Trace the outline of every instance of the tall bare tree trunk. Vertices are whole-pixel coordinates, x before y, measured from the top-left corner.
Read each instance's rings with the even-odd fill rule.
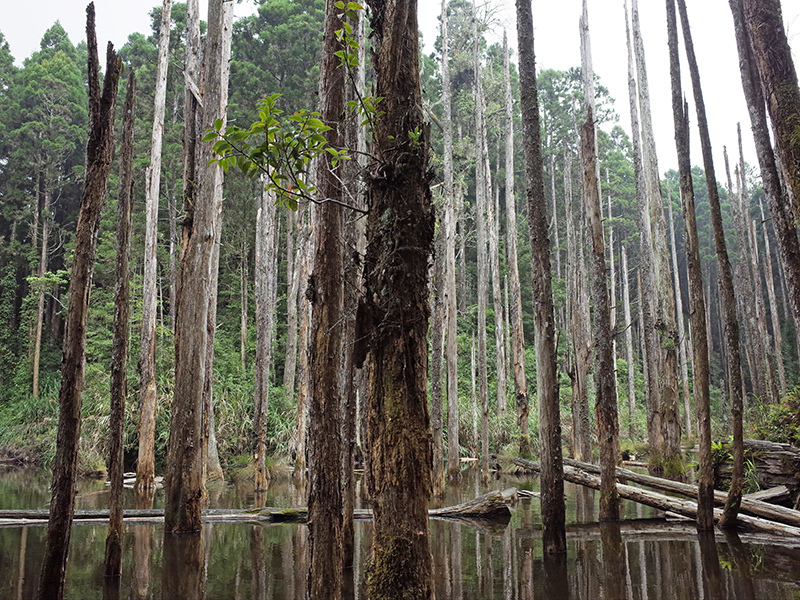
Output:
[[[677,326],[679,341],[679,357],[685,418],[684,423],[687,437],[693,437],[692,417],[688,371],[688,364],[686,346],[686,334],[683,316],[683,304],[680,275],[678,267],[674,220],[671,196],[668,191],[668,215],[670,223],[670,240],[672,256],[673,276],[675,293]]]
[[[477,348],[479,397],[481,414],[481,471],[484,481],[488,480],[489,464],[488,415],[489,409],[488,386],[486,314],[487,308],[489,271],[487,243],[487,210],[488,200],[486,196],[486,163],[483,159],[484,145],[483,107],[478,35],[476,5],[473,0],[472,11],[473,26],[472,30],[473,40],[473,52],[475,103],[476,158],[475,167],[476,195],[477,291],[477,330],[478,344]]]
[[[514,153],[513,102],[510,78],[509,55],[506,33],[504,29],[503,40],[505,97],[505,167],[506,179],[505,183],[507,252],[509,279],[509,317],[512,345],[511,355],[514,380],[514,394],[517,413],[517,423],[520,430],[519,451],[521,456],[527,456],[530,452],[529,413],[528,390],[525,365],[524,330],[523,325],[521,291],[517,255],[518,228],[517,228],[514,168]]]
[[[727,353],[728,375],[733,421],[733,441],[734,459],[732,479],[721,523],[722,526],[735,526],[741,500],[744,473],[743,466],[742,393],[740,340],[736,300],[734,292],[732,270],[728,256],[723,226],[719,195],[716,178],[704,101],[685,0],[677,0],[681,19],[684,43],[689,66],[696,108],[711,216],[719,273],[718,282],[724,316],[725,345]]]
[[[459,410],[458,403],[457,295],[456,286],[456,217],[457,209],[454,189],[451,90],[449,70],[449,57],[448,22],[446,0],[442,0],[441,27],[442,61],[443,143],[444,191],[445,269],[446,337],[445,357],[447,377],[447,415],[448,463],[447,474],[448,478],[460,478]]]
[[[758,71],[766,57],[766,48],[762,42],[758,64],[748,33],[743,0],[729,0],[733,16],[744,92],[749,114],[768,207],[771,214],[787,284],[789,299],[796,331],[800,332],[800,244],[794,224],[795,219],[788,207],[789,201],[782,188],[776,160],[772,148],[766,114],[764,93],[760,83],[767,75]],[[777,106],[777,78],[765,87],[772,92],[769,102],[773,111]],[[778,42],[783,34],[781,25],[781,32],[766,30],[761,33],[763,42],[767,42],[772,34]],[[775,8],[776,0],[769,0],[763,3],[763,10],[769,11]],[[753,11],[757,8],[754,3],[748,2],[749,9]],[[750,12],[749,21],[758,13]],[[795,202],[800,197],[795,190]],[[776,48],[777,53],[782,52],[782,48]],[[793,182],[798,182],[797,178],[793,176]],[[793,68],[790,60],[787,66]],[[782,132],[775,137],[783,137]]]
[[[293,398],[295,386],[298,340],[298,297],[300,282],[299,264],[303,249],[299,244],[295,247],[298,240],[296,233],[298,221],[298,215],[296,211],[287,211],[287,329],[286,354],[283,377],[283,386],[286,393]]]
[[[96,42],[94,4],[87,6],[88,79],[89,97],[89,135],[86,153],[86,173],[75,238],[75,251],[71,272],[68,310],[61,370],[61,386],[59,394],[59,421],[53,472],[52,494],[44,555],[39,583],[38,596],[39,600],[62,600],[64,593],[64,586],[74,505],[81,423],[81,409],[85,380],[86,324],[97,236],[114,149],[114,121],[117,90],[122,64],[111,43],[107,46],[106,69],[101,95],[99,72],[100,68]]]
[[[630,307],[629,274],[626,249],[622,245],[622,266],[623,288],[623,304],[625,324],[626,358],[628,371],[628,409],[629,425],[628,436],[632,441],[634,437],[634,418],[636,401],[635,392],[635,369],[633,343],[633,336],[632,332],[633,326]]]
[[[37,319],[34,338],[32,385],[32,394],[35,399],[39,397],[40,366],[42,334],[45,310],[45,293],[43,289],[39,293],[37,309]],[[49,249],[48,245],[49,239],[51,201],[52,193],[48,185],[45,190],[41,216],[42,223],[40,260],[39,264],[38,277],[43,278],[47,271]],[[37,199],[36,204],[38,210],[39,178],[37,173]]]
[[[154,449],[157,396],[155,364],[156,344],[157,268],[158,202],[160,189],[162,137],[163,137],[172,0],[164,0],[162,7],[156,79],[150,162],[146,174],[146,197],[145,201],[146,223],[144,266],[141,346],[139,362],[139,396],[140,400],[139,441],[136,489],[150,489],[154,487]]]
[[[594,102],[594,74],[592,63],[587,1],[584,0],[580,28],[584,100],[587,117],[581,129],[582,167],[588,226],[592,249],[591,292],[594,307],[593,344],[595,352],[596,419],[601,471],[600,509],[599,518],[603,521],[619,521],[619,505],[616,484],[616,470],[619,452],[619,433],[611,316],[606,269],[605,248],[603,232],[599,167],[595,129]]]
[[[183,205],[187,216],[183,227],[181,261],[176,318],[175,351],[175,384],[165,482],[165,535],[180,532],[195,532],[201,529],[200,511],[203,494],[203,448],[204,390],[205,378],[197,375],[206,372],[208,310],[218,208],[216,204],[223,179],[222,169],[209,163],[212,155],[211,143],[197,145],[196,159],[197,173],[194,205]],[[205,55],[205,86],[200,120],[203,130],[210,129],[217,119],[226,120],[226,92],[221,87],[221,76],[227,65],[222,65],[222,58],[228,54],[225,47],[230,45],[232,6],[223,0],[209,1],[208,28]]]
[[[133,185],[132,167],[133,163],[133,141],[135,118],[135,103],[136,85],[135,72],[131,71],[128,80],[128,88],[124,107],[123,136],[121,148],[120,181],[117,211],[117,242],[116,249],[114,314],[110,394],[110,429],[108,474],[111,484],[109,499],[109,529],[106,541],[104,568],[104,577],[117,578],[121,575],[123,529],[123,436],[127,390],[127,367],[129,332],[129,284],[128,267],[130,247],[131,212]]]
[[[651,212],[642,154],[642,137],[639,116],[639,104],[637,98],[637,83],[634,66],[638,67],[639,74],[647,76],[642,63],[638,58],[634,64],[634,53],[630,34],[628,34],[628,82],[631,119],[634,170],[637,204],[637,222],[640,233],[640,265],[638,273],[638,289],[642,354],[642,364],[644,377],[648,446],[648,458],[651,471],[660,471],[663,445],[663,435],[661,425],[661,397],[657,379],[659,351],[655,328],[657,298],[655,288],[654,259],[651,222]],[[633,9],[634,40],[635,40],[638,20],[638,9],[635,3]],[[626,17],[626,32],[629,24]]]
[[[254,484],[256,493],[266,491],[268,476],[266,470],[266,433],[269,392],[269,376],[272,365],[272,345],[274,333],[275,317],[274,310],[277,285],[276,275],[278,227],[274,196],[268,190],[262,190],[259,195],[259,201],[256,225],[255,256],[255,311],[256,333],[255,381],[255,416],[254,420],[255,446],[255,465]]]
[[[445,235],[444,225],[440,223],[436,231],[434,243],[434,258],[430,283],[432,304],[430,326],[431,350],[431,360],[429,371],[431,394],[431,430],[433,438],[432,491],[433,496],[439,498],[444,497],[445,491],[444,446],[443,436],[444,432],[444,407],[443,372],[445,344],[445,322],[447,308],[444,303],[444,262],[446,258],[444,253]]]
[[[299,309],[297,384],[297,425],[295,437],[295,459],[293,473],[293,477],[305,480],[306,476],[306,458],[308,414],[308,354],[311,308],[304,294],[301,298]],[[304,248],[301,257],[298,274],[303,289],[307,289],[307,282],[313,266],[315,238],[313,234],[314,228],[313,212],[306,209],[306,218],[302,228],[303,243],[298,245]]]
[[[782,335],[779,318],[777,298],[775,290],[773,266],[770,245],[770,241],[766,224],[767,220],[764,211],[763,202],[759,199],[759,207],[763,223],[764,251],[765,263],[764,261],[765,276],[770,306],[771,322],[773,331],[774,349],[774,356],[778,375],[780,398],[784,398],[787,393],[787,387],[784,363],[782,352]]]
[[[248,336],[249,278],[248,257],[249,251],[247,239],[244,235],[241,242],[240,273],[240,356],[241,370],[243,374],[247,372],[247,345]],[[291,287],[291,279],[289,279],[289,287]],[[287,353],[288,351],[288,340],[287,342]]]
[[[540,457],[542,466],[541,483],[541,507],[543,530],[543,549],[545,553],[561,553],[566,550],[561,433],[555,344],[556,340],[550,262],[550,244],[547,232],[547,211],[543,180],[543,169],[533,39],[533,23],[530,1],[516,0],[523,140],[525,156],[526,190],[531,241],[532,271],[539,422]]]
[[[374,153],[382,163],[379,176],[367,180],[369,208],[365,265],[365,297],[359,309],[357,340],[367,333],[370,381],[367,406],[368,488],[373,504],[373,548],[368,587],[372,600],[409,598],[428,599],[433,597],[432,564],[428,532],[427,502],[431,491],[431,441],[427,394],[428,264],[433,242],[434,216],[431,201],[427,155],[430,131],[423,122],[419,67],[417,0],[370,0],[376,95],[384,98],[375,120]],[[409,136],[410,130],[420,133],[416,144]]]
[[[694,387],[698,429],[699,460],[698,485],[698,505],[697,526],[700,531],[713,529],[713,466],[711,460],[711,441],[709,391],[709,359],[707,335],[705,320],[705,304],[696,220],[689,150],[688,108],[682,96],[678,47],[678,34],[674,0],[667,0],[667,23],[669,46],[672,98],[676,145],[679,163],[680,185],[686,234],[686,248],[689,271],[690,297],[694,358]]]
[[[565,143],[563,176],[564,182],[564,197],[566,209],[567,265],[566,277],[567,281],[567,311],[570,316],[570,336],[573,352],[573,363],[569,374],[572,382],[571,414],[572,418],[572,454],[577,460],[588,461],[592,460],[591,427],[588,392],[588,382],[591,365],[590,305],[583,245],[585,226],[584,211],[580,209],[577,223],[573,216],[572,167],[572,157]]]
[[[683,465],[680,445],[681,431],[677,384],[678,362],[678,337],[675,320],[675,304],[672,283],[666,226],[653,129],[643,43],[639,21],[637,0],[633,0],[633,28],[638,76],[642,125],[641,129],[643,162],[643,170],[651,217],[652,242],[654,258],[653,265],[656,304],[654,313],[659,350],[658,369],[650,371],[651,378],[657,381],[659,400],[657,416],[652,426],[661,428],[661,446],[656,457],[650,456],[651,465],[655,461],[658,469],[658,462],[666,475],[683,475]]]
[[[312,313],[309,361],[309,420],[308,443],[309,491],[309,598],[313,600],[341,598],[343,553],[342,548],[342,452],[341,448],[342,406],[339,373],[342,364],[343,312],[343,208],[332,201],[315,207],[317,219],[314,266],[309,285]],[[327,0],[320,87],[320,100],[322,120],[331,127],[324,135],[330,148],[341,148],[345,142],[345,71],[335,53],[343,49],[336,32],[344,27],[333,0]],[[340,174],[336,172],[329,155],[325,154],[317,163],[317,185],[320,197],[342,202],[343,194]]]

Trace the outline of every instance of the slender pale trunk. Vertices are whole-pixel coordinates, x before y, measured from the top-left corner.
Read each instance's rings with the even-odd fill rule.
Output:
[[[678,156],[684,221],[686,233],[686,248],[689,274],[694,360],[694,389],[698,428],[699,459],[697,528],[702,531],[713,529],[713,466],[711,460],[711,439],[709,393],[709,359],[705,311],[705,304],[696,220],[689,150],[688,108],[682,96],[678,47],[678,34],[674,0],[667,0],[667,23],[669,46],[672,98],[676,145]]]
[[[748,219],[748,232],[751,247],[753,251],[751,255],[752,267],[756,284],[755,293],[755,300],[758,330],[758,340],[761,352],[765,358],[764,363],[765,394],[761,398],[768,403],[773,403],[777,401],[778,392],[775,380],[775,368],[771,340],[768,332],[766,310],[764,295],[764,289],[761,278],[761,272],[755,219]]]
[[[213,203],[216,210],[214,236],[214,245],[211,262],[211,275],[209,285],[209,304],[208,309],[204,393],[204,419],[203,444],[205,479],[222,480],[223,474],[218,453],[214,413],[213,388],[214,342],[217,325],[217,307],[220,249],[223,214],[222,184],[215,186]],[[220,102],[224,112],[227,106],[231,48],[230,31],[232,26],[233,10],[226,10],[223,25],[225,36],[220,48],[219,86]]]
[[[249,278],[248,257],[249,251],[247,239],[244,235],[241,242],[240,273],[240,360],[242,374],[246,373],[247,367],[247,353],[246,355],[248,332],[248,317],[249,295]]]
[[[306,476],[306,458],[308,414],[308,343],[311,307],[304,294],[301,299],[299,308],[297,386],[297,424],[295,438],[295,457],[293,477],[305,480]],[[298,245],[304,248],[300,264],[298,276],[301,282],[306,283],[313,265],[314,251],[314,222],[313,215],[310,210],[306,210],[307,217],[303,226],[303,243]]]
[[[445,320],[446,334],[445,358],[447,377],[447,423],[448,429],[447,474],[448,478],[459,478],[461,474],[460,465],[458,388],[457,307],[456,274],[456,222],[457,210],[454,186],[453,165],[452,113],[451,100],[452,91],[450,82],[448,24],[446,0],[442,0],[441,27],[442,62],[443,143],[444,197],[445,265],[444,300],[446,304]]]
[[[488,481],[489,463],[488,415],[489,411],[488,383],[486,315],[488,301],[489,261],[487,246],[487,206],[485,174],[486,163],[483,158],[484,146],[483,105],[479,55],[479,43],[475,2],[473,1],[473,61],[475,76],[475,109],[476,155],[475,171],[476,189],[477,299],[477,348],[479,395],[481,414],[481,470],[483,479]]]
[[[733,423],[734,462],[732,480],[721,522],[723,526],[735,526],[741,500],[743,476],[742,394],[740,337],[732,270],[728,256],[719,197],[704,101],[688,17],[685,0],[678,0],[678,7],[681,19],[684,43],[688,61],[698,121],[714,237],[719,273],[718,285],[721,298],[728,369],[728,375]]]
[[[458,260],[459,266],[457,274],[458,300],[458,312],[463,318],[466,314],[469,291],[466,278],[466,225],[466,218],[464,201],[465,187],[463,180],[459,180],[454,189],[455,193],[456,216],[458,232]]]
[[[780,390],[780,398],[784,398],[787,393],[787,387],[784,363],[782,353],[782,334],[779,319],[777,296],[775,290],[773,265],[771,256],[770,241],[766,224],[767,220],[764,211],[763,202],[759,199],[759,207],[761,214],[763,226],[764,248],[764,254],[765,260],[764,265],[765,273],[765,277],[770,305],[771,322],[773,331],[774,341],[774,355],[777,368]]]
[[[619,519],[619,506],[615,473],[619,452],[617,403],[609,294],[606,272],[605,246],[603,233],[599,165],[595,130],[594,101],[594,75],[592,63],[587,1],[584,0],[580,28],[584,100],[587,117],[581,129],[582,167],[589,236],[591,243],[591,292],[594,309],[593,342],[595,353],[596,418],[601,470],[600,519],[606,521],[615,521]]]
[[[287,211],[286,257],[287,265],[287,328],[286,351],[283,376],[283,386],[285,391],[290,397],[294,396],[297,359],[298,335],[298,296],[300,283],[299,272],[299,260],[302,250],[299,246],[295,248],[297,238],[296,234],[298,215],[296,211]]]
[[[626,248],[622,246],[623,302],[625,325],[626,357],[628,370],[628,410],[629,426],[628,433],[629,439],[633,440],[634,436],[634,419],[636,399],[635,396],[635,368],[632,330],[633,326],[630,307],[629,274]]]
[[[477,372],[476,361],[476,345],[474,333],[471,340],[471,371],[471,388],[472,410],[472,451],[474,456],[478,457],[478,446],[479,442],[478,431],[478,403],[476,389]]]
[[[211,143],[197,145],[195,158],[197,171],[194,204],[188,204],[185,197],[184,211],[187,215],[183,229],[176,327],[175,389],[172,410],[165,482],[165,536],[173,533],[201,530],[200,511],[203,493],[205,388],[205,377],[198,375],[206,373],[210,287],[214,277],[212,270],[220,208],[223,173],[219,166],[208,164],[212,157]],[[205,82],[200,121],[202,131],[210,129],[218,118],[226,121],[227,85],[222,86],[228,60],[232,26],[233,6],[222,0],[212,0],[209,4],[207,38],[205,56]]]
[[[41,347],[45,308],[45,293],[42,289],[39,294],[37,309],[37,320],[34,339],[32,392],[33,398],[38,398],[39,394],[40,367]],[[42,215],[41,249],[38,275],[42,279],[47,271],[49,248],[50,211],[51,191],[48,183],[49,179],[45,178],[45,185]]]
[[[573,363],[570,375],[572,383],[571,413],[572,421],[572,454],[577,460],[590,461],[592,457],[591,442],[591,425],[588,394],[588,381],[591,363],[590,307],[585,260],[583,251],[584,227],[584,210],[579,210],[577,224],[573,214],[572,171],[572,157],[565,143],[564,152],[564,197],[566,210],[567,262],[567,311],[569,315],[570,335],[573,352]]]
[[[59,393],[59,418],[47,533],[38,592],[38,600],[62,600],[63,595],[74,506],[81,424],[82,397],[85,385],[87,315],[97,237],[114,149],[114,121],[117,89],[122,64],[111,43],[107,45],[106,68],[101,94],[100,70],[95,33],[94,4],[88,4],[87,15],[89,117],[89,136],[86,151],[86,172],[75,237],[75,250],[70,279],[68,308],[61,367],[61,387]]]
[[[274,310],[277,284],[276,275],[278,227],[274,196],[266,190],[262,190],[259,194],[256,224],[255,257],[255,312],[256,334],[255,379],[255,416],[254,420],[255,436],[255,468],[254,483],[256,492],[266,491],[268,476],[265,463],[266,451],[267,416],[269,393],[269,374],[272,367],[272,345],[274,333],[275,317]]]
[[[445,492],[444,444],[444,406],[443,374],[445,343],[445,320],[447,308],[444,303],[444,261],[446,257],[444,253],[445,233],[444,225],[440,223],[436,231],[433,267],[430,280],[431,294],[431,318],[430,323],[431,357],[429,372],[431,395],[431,430],[433,438],[433,463],[432,467],[433,489],[433,497],[442,498]]]
[[[559,235],[557,209],[557,202],[555,182],[555,153],[551,155],[550,166],[551,199],[552,203],[551,227],[554,243],[554,250],[556,266],[556,277],[560,280],[562,276],[561,263],[561,257]]]
[[[533,44],[533,23],[531,5],[527,0],[517,0],[516,5],[519,57],[523,145],[525,149],[525,168],[532,265],[533,296],[539,426],[540,454],[542,467],[541,482],[541,511],[543,530],[543,549],[546,554],[561,553],[566,550],[565,529],[565,512],[558,385],[556,361],[556,341],[551,274],[550,245],[547,230],[547,208],[544,190],[541,138]]]
[[[135,119],[135,103],[136,85],[135,72],[131,71],[128,80],[128,88],[124,107],[123,136],[121,147],[120,182],[117,210],[117,240],[116,249],[114,313],[110,391],[109,450],[108,476],[111,483],[109,498],[109,527],[105,550],[104,575],[108,578],[115,578],[118,587],[121,570],[123,535],[123,436],[127,390],[127,366],[129,335],[129,264],[132,194],[133,139]]]
[[[140,403],[139,442],[136,489],[151,489],[154,485],[154,449],[157,396],[155,364],[156,344],[158,202],[160,189],[162,140],[164,123],[172,0],[164,0],[162,8],[156,76],[156,82],[150,156],[150,163],[146,172],[146,187],[145,210],[146,215],[141,346],[139,364],[139,391]]]
[[[671,196],[668,192],[667,200],[670,225],[670,237],[676,306],[676,316],[679,340],[679,356],[685,417],[684,422],[687,437],[693,437],[693,424],[690,397],[686,343],[686,335],[683,314],[683,304],[680,275],[678,267],[674,220]]]

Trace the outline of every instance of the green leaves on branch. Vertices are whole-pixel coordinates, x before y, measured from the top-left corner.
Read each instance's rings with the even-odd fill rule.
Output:
[[[340,161],[349,159],[347,151],[329,146],[323,134],[332,129],[322,121],[319,113],[300,110],[284,118],[282,110],[275,106],[281,94],[273,94],[262,99],[258,109],[259,119],[246,129],[233,125],[223,130],[222,120],[217,120],[203,138],[204,142],[214,142],[213,151],[219,158],[211,159],[225,171],[234,166],[251,179],[260,174],[266,178],[266,189],[276,192],[277,202],[292,210],[297,210],[299,200],[314,201],[313,195],[317,190],[308,182],[308,174],[311,161],[326,152],[331,158],[331,166],[336,167]]]

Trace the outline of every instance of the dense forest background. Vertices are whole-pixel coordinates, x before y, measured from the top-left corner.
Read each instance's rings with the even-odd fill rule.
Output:
[[[73,44],[57,22],[43,36],[40,48],[17,68],[0,32],[0,447],[48,465],[54,453],[59,377],[69,268],[83,180],[87,125],[86,45]],[[747,429],[784,441],[795,433],[771,428],[770,412],[793,410],[778,403],[800,382],[799,340],[787,308],[785,283],[771,225],[761,209],[764,193],[752,167],[742,163],[741,186],[725,181],[719,185],[726,235],[734,268],[753,272],[752,294],[756,323],[742,329],[746,351]],[[226,177],[214,362],[214,396],[219,456],[229,467],[250,462],[254,408],[255,332],[253,274],[257,199],[261,184],[231,169]],[[598,80],[596,96],[604,220],[616,309],[618,400],[624,451],[638,452],[647,436],[638,283],[639,247],[632,144],[615,111],[616,101]],[[274,0],[260,6],[256,14],[236,20],[233,33],[228,122],[248,127],[260,97],[280,92],[279,107],[285,111],[316,109],[325,4],[322,0]],[[553,275],[558,341],[562,422],[569,425],[575,352],[569,332],[573,317],[568,288],[571,243],[585,249],[578,123],[583,120],[581,71],[577,66],[567,71],[544,70],[538,77],[546,188],[552,208]],[[449,2],[449,51],[456,190],[463,202],[458,223],[459,250],[458,375],[461,454],[475,456],[477,441],[470,346],[478,326],[476,302],[476,168],[475,81],[472,4],[463,0]],[[185,4],[173,5],[159,210],[156,462],[163,470],[173,384],[174,283],[181,214]],[[85,471],[102,469],[107,451],[109,369],[112,337],[117,174],[113,171],[99,236],[89,314],[81,460]],[[133,224],[130,269],[132,286],[131,339],[125,444],[127,461],[134,462],[138,443],[137,363],[140,343],[145,215],[144,204],[161,8],[154,8],[151,32],[132,34],[119,52],[126,66],[136,70],[138,81]],[[506,198],[503,47],[483,37],[494,24],[479,14],[478,32],[491,195],[495,208],[501,282],[508,275],[506,202],[516,202],[519,257],[528,382],[535,382],[529,237],[523,193]],[[284,368],[295,361],[289,340],[298,324],[288,316],[291,293],[305,306],[305,283],[290,285],[307,240],[294,211],[279,207],[276,325],[269,379],[268,448],[275,457],[289,457],[298,449],[296,388],[304,383]],[[726,365],[715,250],[703,170],[693,169],[710,341],[712,429],[717,437],[728,435]],[[499,304],[489,303],[487,323],[491,450],[497,454],[511,453],[519,432],[514,410],[502,411],[497,390],[496,323],[508,323],[508,307],[496,322],[493,307],[508,305],[501,296]],[[442,184],[442,82],[440,44],[434,53],[421,57],[426,113],[432,124],[434,191]],[[677,172],[669,171],[661,176],[667,219],[675,219],[677,267],[684,320],[688,322],[688,285]],[[623,295],[626,280],[630,290],[635,359],[631,365],[625,359]],[[518,78],[512,61],[511,86],[515,107],[519,99]],[[629,417],[628,377],[634,378],[635,408]],[[747,231],[743,238],[734,221],[740,204]],[[524,189],[521,159],[515,163],[516,190]],[[513,383],[507,376],[505,397],[513,404]],[[564,445],[572,444],[570,426],[564,426]],[[515,137],[515,155],[522,156],[521,136]],[[733,166],[740,162],[737,149],[729,149]],[[623,247],[627,255],[628,273],[621,270]],[[694,412],[683,416],[686,435]],[[745,323],[752,308],[740,305]],[[531,410],[531,431],[535,433],[536,410]],[[749,284],[742,274],[736,289]]]

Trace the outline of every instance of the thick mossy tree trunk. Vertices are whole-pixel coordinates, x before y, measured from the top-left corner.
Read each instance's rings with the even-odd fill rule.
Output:
[[[713,466],[711,460],[711,438],[709,394],[709,360],[706,319],[706,312],[695,210],[695,205],[690,162],[688,108],[682,96],[678,44],[677,20],[674,0],[667,0],[667,24],[669,47],[673,113],[676,145],[679,163],[680,183],[686,238],[686,248],[689,276],[689,291],[694,358],[694,386],[698,431],[699,459],[697,528],[701,530],[713,529]]]
[[[424,122],[419,74],[417,0],[370,0],[376,95],[383,98],[380,114],[374,115],[374,163],[367,185],[368,216],[365,267],[365,298],[359,308],[357,340],[367,334],[369,380],[366,435],[368,456],[367,485],[374,511],[373,551],[367,582],[372,600],[393,599],[428,599],[433,597],[432,563],[428,532],[427,501],[431,492],[431,439],[427,397],[428,261],[432,250],[434,219],[429,183],[428,152],[429,129]]]
[[[108,43],[105,76],[101,94],[100,81],[100,68],[97,51],[94,4],[87,6],[88,79],[89,97],[89,135],[86,154],[86,173],[75,238],[75,248],[70,280],[69,299],[61,372],[61,386],[59,394],[59,421],[53,470],[52,495],[46,541],[38,592],[39,600],[59,600],[63,598],[65,577],[74,505],[81,425],[82,396],[85,384],[86,336],[88,305],[94,262],[97,236],[114,149],[114,121],[117,90],[121,68],[121,62],[112,45]]]
[[[198,144],[196,160],[197,173],[194,205],[184,202],[185,217],[182,235],[181,263],[177,294],[175,345],[175,382],[165,483],[165,534],[197,531],[201,529],[200,510],[204,492],[203,485],[204,377],[207,355],[207,331],[208,307],[218,210],[216,204],[217,190],[222,184],[223,174],[217,164],[209,164],[212,155],[210,143]],[[212,0],[209,4],[207,39],[205,49],[205,86],[200,120],[202,129],[211,129],[216,119],[226,120],[225,94],[221,88],[222,58],[227,54],[224,45],[230,45],[232,6],[222,0]]]
[[[312,208],[317,214],[315,257],[309,288],[312,311],[309,359],[309,420],[308,441],[309,493],[309,599],[316,600],[340,598],[342,585],[342,504],[341,435],[342,397],[340,393],[339,373],[342,367],[343,303],[343,208],[338,204],[343,198],[342,180],[331,161],[331,156],[326,154],[317,162],[317,186],[320,197],[333,200]],[[344,141],[345,71],[335,53],[343,49],[336,32],[344,27],[333,0],[327,0],[320,88],[321,119],[331,128],[324,133],[328,145],[333,148],[341,148]]]
[[[684,44],[689,66],[698,121],[704,167],[708,192],[715,247],[719,269],[719,277],[718,284],[722,303],[730,398],[733,421],[734,462],[732,480],[721,524],[722,526],[735,526],[741,499],[744,472],[743,465],[742,378],[740,340],[736,300],[734,292],[732,267],[729,260],[723,226],[718,187],[716,178],[705,106],[688,17],[685,0],[677,0],[682,26]]]
[[[769,75],[759,72],[763,59],[768,58],[762,54],[758,62],[749,36],[756,35],[748,30],[744,7],[757,8],[756,3],[742,0],[729,0],[733,17],[744,93],[747,104],[768,207],[772,218],[786,280],[788,295],[796,330],[800,332],[800,244],[794,224],[795,218],[789,209],[788,200],[782,188],[776,159],[771,143],[764,94],[761,83]],[[776,8],[777,0],[768,0],[763,3],[764,11]],[[771,109],[775,110],[777,98],[770,98]],[[778,40],[784,34],[772,31]],[[767,87],[773,92],[778,91],[771,87]],[[772,81],[771,85],[776,85],[778,81]],[[751,12],[751,18],[758,13]],[[769,36],[769,32],[765,30],[764,35]],[[766,50],[762,44],[761,51]]]
[[[540,457],[542,465],[541,486],[541,507],[543,531],[543,548],[545,553],[560,553],[566,551],[565,512],[561,444],[561,435],[556,358],[556,343],[546,201],[544,191],[542,155],[535,64],[533,49],[533,23],[531,5],[527,0],[516,0],[519,59],[523,143],[525,150],[525,171],[531,246],[537,385],[539,420]]]
[[[166,95],[172,0],[164,0],[162,7],[158,55],[150,156],[150,163],[146,172],[147,184],[145,206],[146,217],[141,344],[139,363],[139,394],[140,400],[139,441],[136,488],[141,489],[154,488],[154,450],[157,403],[157,393],[155,363],[156,357],[157,269],[158,208],[161,174],[161,157]]]
[[[132,177],[136,82],[135,74],[132,70],[128,78],[128,88],[124,107],[123,136],[121,148],[120,183],[117,210],[117,238],[115,276],[115,286],[110,395],[110,428],[108,475],[111,483],[109,499],[109,531],[106,541],[104,573],[106,577],[118,578],[121,573],[123,526],[123,435],[127,389],[127,367],[129,332],[129,268],[131,213],[133,185]]]

